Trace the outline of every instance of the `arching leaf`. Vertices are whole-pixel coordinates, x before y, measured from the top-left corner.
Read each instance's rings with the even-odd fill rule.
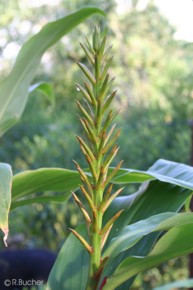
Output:
[[[28,99],[28,95],[29,87],[34,77],[36,71],[40,63],[42,57],[45,51],[59,40],[63,36],[69,32],[87,18],[96,13],[103,15],[105,14],[99,9],[92,7],[86,7],[88,8],[83,8],[56,21],[49,23],[43,27],[41,31],[31,38],[25,43],[21,49],[17,58],[14,66],[11,72],[8,77],[3,80],[0,84],[0,137],[11,127],[18,121],[22,114],[26,105]]]

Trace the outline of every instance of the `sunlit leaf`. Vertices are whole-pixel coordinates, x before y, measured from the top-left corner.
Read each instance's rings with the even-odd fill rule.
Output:
[[[193,286],[193,279],[187,279],[185,280],[181,280],[170,283],[167,284],[159,287],[154,288],[153,290],[173,290],[175,287],[175,289],[182,288],[192,288]]]
[[[187,165],[170,161],[164,160],[165,159],[160,159],[154,163],[152,167],[151,167],[146,171],[142,171],[130,169],[125,169],[121,168],[120,170],[113,180],[114,183],[119,184],[124,184],[136,182],[140,182],[155,180],[155,179],[172,184],[182,186],[186,188],[193,189],[193,171],[192,167]]]
[[[71,191],[76,189],[80,183],[80,179],[79,175],[77,171],[55,168],[42,168],[42,169],[26,171],[18,174],[13,177],[12,202],[12,209],[20,205],[30,204],[34,202],[59,201],[64,201],[68,199],[71,194]],[[30,195],[40,192],[47,192],[50,191],[51,193],[50,195],[46,194],[42,196],[38,196],[32,197]],[[53,192],[63,192],[59,195],[54,195]],[[22,197],[26,197],[26,199],[20,200]]]
[[[6,241],[9,230],[8,225],[8,217],[10,208],[11,200],[11,192],[12,176],[12,172],[11,168],[9,164],[1,163],[0,164],[0,229],[3,231],[4,235],[4,241],[6,245]]]
[[[41,31],[37,34],[31,38],[25,43],[20,51],[15,64],[9,76],[0,83],[0,137],[11,127],[18,121],[23,112],[27,102],[28,98],[28,93],[30,84],[34,77],[36,71],[40,63],[42,56],[46,50],[58,41],[62,37],[87,18],[96,13],[103,15],[105,14],[99,9],[92,7],[86,7],[88,8],[83,8],[56,21],[49,23],[43,27]]]

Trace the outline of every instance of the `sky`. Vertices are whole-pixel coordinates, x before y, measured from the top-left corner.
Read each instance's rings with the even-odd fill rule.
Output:
[[[193,42],[193,0],[154,0],[154,1],[159,8],[162,14],[166,16],[171,24],[172,24],[176,27],[177,31],[176,35],[175,36],[176,39],[182,39],[191,42]],[[37,7],[44,5],[59,5],[61,2],[61,0],[26,0],[28,1],[23,1],[23,3],[29,3],[29,5]],[[129,4],[132,0],[116,0],[118,5],[118,10],[121,14],[121,11],[125,12],[125,8],[129,8]],[[147,0],[139,0],[139,5],[141,9],[143,9],[147,3],[149,1]]]
[[[162,14],[166,16],[171,24],[175,26],[177,30],[177,32],[175,36],[176,39],[182,39],[191,42],[193,42],[193,0],[154,0],[154,1],[159,8]],[[36,6],[36,7],[47,4],[48,5],[57,5],[62,1],[60,0],[36,0],[30,1],[28,0],[32,6]],[[131,0],[116,0],[119,8],[117,9],[121,12],[121,11],[125,12],[125,7],[129,7],[129,2],[130,4]],[[139,0],[139,5],[142,10],[144,8],[148,1],[149,0]]]
[[[193,42],[193,0],[154,0],[156,5],[158,6],[162,14],[167,17],[170,23],[175,26],[177,31],[175,35],[176,40],[177,39],[181,39],[185,40],[189,42]],[[130,0],[117,0],[118,8],[118,12],[121,12],[119,13],[125,12],[125,8],[129,8],[129,4]],[[140,0],[138,5],[140,9],[143,9],[146,5],[148,1],[149,0]]]
[[[182,39],[186,40],[190,42],[193,42],[193,0],[155,0],[155,2],[159,8],[162,13],[163,14],[169,19],[170,23],[174,25],[177,29],[177,32],[175,36],[176,39]]]
[[[193,42],[193,0],[154,0],[155,3],[159,8],[162,14],[167,17],[170,23],[175,26],[177,31],[174,37],[179,40],[184,40],[189,42]],[[38,8],[43,5],[51,5],[51,6],[60,4],[61,0],[29,0],[20,2],[24,4],[28,3],[29,6],[34,6]],[[16,56],[20,48],[19,44],[14,43],[10,43],[6,48],[3,53],[3,57],[7,59],[11,59]],[[123,13],[130,7],[131,0],[117,0],[117,13]],[[139,0],[138,9],[144,9],[147,4],[148,0]],[[2,45],[3,37],[1,32],[0,42],[0,46]],[[27,20],[25,24],[25,30],[28,27]]]

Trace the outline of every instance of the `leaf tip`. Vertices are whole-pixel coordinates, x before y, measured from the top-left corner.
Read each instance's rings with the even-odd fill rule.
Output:
[[[7,240],[9,232],[8,228],[2,228],[2,230],[4,234],[3,240],[5,247],[8,247]]]

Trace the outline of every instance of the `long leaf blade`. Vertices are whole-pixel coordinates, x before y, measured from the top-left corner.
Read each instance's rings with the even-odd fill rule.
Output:
[[[193,235],[189,234],[193,232],[193,224],[190,224],[177,227],[170,230],[159,240],[154,248],[147,257],[130,257],[122,261],[122,262],[117,269],[113,275],[107,279],[106,283],[103,289],[106,290],[112,290],[114,289],[133,276],[141,272],[151,268],[160,264],[161,263],[173,258],[176,257],[191,253],[193,250]]]
[[[181,280],[166,284],[167,285],[160,286],[153,289],[154,290],[173,290],[175,287],[175,289],[178,288],[192,288],[193,286],[193,279],[184,279],[186,280]]]
[[[96,13],[103,15],[105,14],[99,9],[92,7],[89,7],[80,9],[80,10],[58,20],[50,23],[44,26],[40,32],[31,38],[25,43],[20,51],[15,64],[9,76],[0,83],[0,137],[12,126],[16,123],[22,114],[26,105],[28,97],[28,92],[30,84],[33,78],[38,67],[42,56],[46,50],[54,44],[62,37],[87,18]]]
[[[75,190],[80,182],[80,178],[78,172],[76,171],[64,169],[56,168],[43,168],[41,169],[33,170],[29,170],[18,174],[13,177],[13,182],[12,197],[13,201],[17,200],[17,199],[34,193],[41,192],[51,191],[62,192],[70,192],[71,190]]]
[[[103,259],[106,256],[110,256],[112,259],[120,253],[127,250],[139,241],[144,236],[149,234],[153,232],[167,230],[173,227],[191,223],[193,223],[193,213],[183,213],[179,214],[173,213],[163,213],[161,214],[155,215],[145,220],[142,220],[138,222],[125,227],[119,236],[118,236],[113,239],[103,255]]]
[[[137,193],[126,196],[122,196],[115,199],[106,213],[106,218],[107,220],[117,212],[122,209],[125,209],[123,213],[113,226],[106,245],[106,249],[108,247],[110,240],[119,235],[123,228],[128,225],[161,213],[168,212],[176,212],[180,209],[192,192],[192,185],[193,169],[192,167],[164,160],[156,161],[154,168],[151,173],[158,174],[164,178],[165,174],[168,174],[168,182],[164,182],[158,180],[154,180],[150,182],[145,182],[141,187]],[[101,279],[97,290],[99,290],[102,282],[108,276],[112,275],[122,260],[132,255],[147,255],[153,245],[158,237],[158,234],[156,234],[146,236],[130,249],[125,252],[119,254],[119,256],[114,258],[112,263],[107,264],[101,276]],[[117,289],[123,290],[127,290],[131,287],[134,277],[133,277],[123,284]],[[189,189],[185,187],[177,185],[182,181],[186,183],[187,181]],[[131,182],[131,177],[127,176],[126,182]],[[162,165],[162,172],[160,172],[160,161]],[[171,185],[169,182],[170,174],[171,176]],[[169,171],[169,167],[174,169]],[[120,173],[124,172],[120,170]]]
[[[63,246],[57,258],[53,268],[49,276],[47,290],[54,290],[58,289],[63,290],[63,289],[74,290],[74,289],[79,290],[85,290],[88,276],[89,266],[89,254],[77,238],[71,233],[63,245]],[[80,226],[77,231],[85,238],[86,236],[86,231],[84,226]]]
[[[193,169],[192,167],[187,165],[166,160],[162,159],[158,159],[148,171],[142,171],[138,170],[128,169],[121,168],[113,179],[113,183],[120,184],[127,184],[135,182],[140,183],[144,182],[145,181],[151,181],[156,179],[161,181],[164,182],[168,182],[168,183],[177,185],[182,186],[185,188],[193,189]]]
[[[13,188],[12,192],[13,200],[12,208],[13,208],[20,204],[14,204],[18,199],[26,197],[31,194],[39,192],[52,191],[61,192],[65,192],[66,196],[66,200],[70,195],[70,191],[72,191],[79,187],[80,181],[79,175],[77,171],[70,170],[58,168],[42,168],[42,169],[26,171],[18,174],[14,176],[13,181]],[[181,186],[181,191],[179,188],[176,195],[178,191],[184,192],[186,187],[193,190],[193,181],[189,178],[193,176],[193,168],[189,166],[176,163],[164,160],[164,164],[167,169],[170,165],[173,170],[173,177],[167,176],[167,182],[171,183],[172,193],[175,189],[174,185],[178,186],[177,187]],[[120,169],[116,176],[113,178],[112,183],[117,183],[118,178],[120,183],[126,183],[130,184],[130,182],[142,181],[142,177],[141,172],[129,172],[125,169]],[[123,206],[123,208],[132,201],[138,197],[135,193],[134,195],[116,198],[111,208],[116,207],[114,213],[119,210],[117,207],[121,207],[121,203]],[[152,184],[148,190],[155,190],[157,193],[161,190],[165,191],[170,190],[169,186],[167,183],[159,181],[159,189],[151,188],[154,183],[156,185],[158,181],[154,180]],[[154,179],[158,178],[162,180],[166,177],[162,167],[162,174],[158,173],[156,166],[151,172],[151,174],[154,174]],[[146,175],[150,181],[152,177],[149,173],[149,171],[143,172],[143,177]],[[139,191],[138,195],[142,195],[147,186],[142,185],[142,190]],[[176,169],[176,173],[178,178],[175,177],[175,167]],[[144,213],[143,219],[147,218]],[[156,163],[159,168],[159,161]],[[123,227],[127,224],[123,223],[122,225]],[[90,175],[88,172],[87,174],[88,178]],[[28,203],[32,203],[31,199]],[[156,210],[153,214],[157,214]],[[131,222],[138,221],[136,219]],[[161,160],[162,165],[163,164],[163,160]],[[178,200],[180,203],[180,196]],[[53,201],[55,198],[53,195]],[[25,203],[27,205],[27,199]],[[169,207],[167,211],[170,211]],[[148,209],[149,205],[146,206]],[[126,214],[124,212],[123,216]],[[159,209],[159,203],[158,206]]]

